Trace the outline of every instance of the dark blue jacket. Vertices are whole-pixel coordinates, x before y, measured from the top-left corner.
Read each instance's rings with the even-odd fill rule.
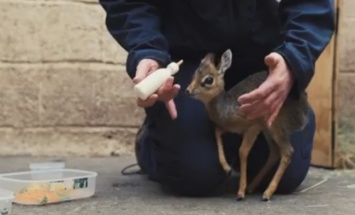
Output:
[[[200,58],[205,54],[211,51],[219,53],[230,47],[235,57],[233,63],[238,69],[247,71],[252,65],[257,69],[258,63],[261,70],[264,57],[272,51],[280,53],[286,60],[296,78],[296,89],[302,91],[307,87],[313,76],[316,61],[329,42],[335,26],[333,0],[282,0],[280,4],[273,0],[98,0],[107,13],[106,25],[109,32],[122,47],[128,52],[127,64],[127,71],[130,77],[134,76],[136,65],[143,58],[152,58],[158,61],[164,66],[172,60],[182,59],[186,60]]]

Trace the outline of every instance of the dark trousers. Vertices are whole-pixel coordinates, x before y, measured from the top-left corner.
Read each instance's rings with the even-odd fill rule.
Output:
[[[178,115],[177,120],[171,120],[164,104],[158,103],[153,107],[146,109],[147,118],[144,123],[145,128],[136,143],[140,147],[140,151],[138,155],[139,165],[148,175],[151,179],[159,182],[165,187],[177,192],[182,195],[197,196],[214,194],[226,181],[228,177],[219,164],[217,152],[217,147],[214,135],[214,127],[208,117],[205,109],[201,102],[188,97],[184,92],[191,79],[198,62],[196,63],[190,63],[186,62],[176,76],[176,82],[182,85],[179,95],[175,99]],[[312,109],[310,112],[308,125],[301,131],[292,134],[291,140],[294,148],[294,154],[291,162],[282,179],[276,192],[286,194],[294,191],[302,182],[305,178],[310,167],[311,153],[315,129],[315,117]],[[248,160],[248,182],[259,172],[266,160],[269,152],[268,145],[261,133],[250,153]],[[241,141],[241,137],[235,134],[226,134],[223,138],[225,151],[228,162],[237,170],[239,170],[239,158],[238,151]],[[277,164],[274,168],[258,188],[263,191],[267,186],[276,170]],[[226,89],[241,80],[233,79],[233,73],[228,78],[229,85]]]

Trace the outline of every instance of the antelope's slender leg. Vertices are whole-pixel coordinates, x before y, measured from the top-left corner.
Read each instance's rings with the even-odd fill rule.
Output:
[[[225,172],[229,175],[231,174],[231,170],[232,170],[225,157],[224,149],[223,147],[223,143],[221,135],[223,134],[222,130],[216,127],[215,130],[215,136],[217,144],[218,151],[218,155],[219,161],[221,165]]]
[[[267,160],[264,166],[251,182],[248,187],[247,189],[249,193],[250,193],[254,192],[256,188],[260,185],[261,182],[270,170],[279,159],[280,157],[280,153],[278,147],[275,142],[270,138],[272,137],[266,137],[269,147],[269,155]],[[267,136],[269,135],[264,135]]]
[[[277,130],[270,133],[279,148],[281,156],[281,159],[277,170],[273,178],[268,187],[264,193],[262,199],[265,201],[269,201],[277,188],[280,181],[291,161],[291,160],[294,150],[292,146],[289,138],[286,134],[282,133],[280,128],[280,130]]]
[[[261,130],[261,128],[258,125],[251,127],[243,133],[243,139],[241,145],[239,149],[240,169],[240,177],[239,188],[237,196],[237,200],[243,200],[245,196],[245,192],[247,184],[247,161],[249,153],[254,144],[257,137]]]

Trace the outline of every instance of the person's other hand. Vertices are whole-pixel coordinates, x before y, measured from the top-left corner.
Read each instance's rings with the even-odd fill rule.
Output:
[[[239,97],[238,100],[241,104],[241,109],[246,115],[250,119],[251,119],[265,115],[268,115],[266,123],[268,127],[273,123],[289,93],[292,87],[294,80],[292,75],[285,61],[281,55],[277,53],[271,53],[265,57],[265,62],[269,69],[269,75],[265,81],[256,89]]]
[[[157,90],[157,92],[152,95],[145,100],[140,100],[142,99],[137,98],[137,105],[141,107],[149,107],[153,105],[158,101],[164,102],[172,119],[176,119],[177,115],[177,112],[175,104],[174,99],[180,89],[180,85],[177,84],[173,85],[174,79],[173,77],[169,77],[165,84]],[[159,68],[159,64],[155,60],[149,59],[142,59],[137,66],[136,74],[133,79],[134,83],[138,83],[150,74]]]

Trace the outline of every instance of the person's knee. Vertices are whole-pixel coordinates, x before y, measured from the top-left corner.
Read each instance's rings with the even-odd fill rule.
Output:
[[[206,169],[202,170],[201,168],[195,168],[188,166],[183,167],[186,172],[182,174],[180,180],[175,180],[167,181],[167,185],[169,185],[171,189],[177,192],[178,194],[186,196],[205,196],[214,195],[218,192],[222,185],[225,178],[223,175],[223,173],[213,174],[213,171]]]
[[[275,193],[280,194],[290,194],[297,190],[304,180],[305,179],[309,169],[310,164],[309,166],[307,163],[302,164],[304,165],[298,167],[298,169],[293,169],[285,174],[278,186]]]
[[[186,154],[177,160],[168,162],[165,166],[159,170],[163,180],[163,184],[169,187],[173,191],[180,195],[191,196],[198,196],[215,195],[227,177],[226,173],[222,169],[219,165],[217,157],[212,157],[204,158],[204,156],[199,156],[200,152],[196,151],[197,152],[191,152],[190,155]]]
[[[310,160],[308,159],[300,159],[300,155],[296,153],[296,155],[298,159],[294,159],[291,163],[287,168],[280,181],[279,182],[275,191],[275,194],[290,194],[294,192],[302,183],[306,177],[310,167]],[[263,181],[261,185],[258,190],[262,192],[265,191],[270,184],[273,178],[276,173],[278,166],[277,164],[269,174],[268,173],[267,180]]]

